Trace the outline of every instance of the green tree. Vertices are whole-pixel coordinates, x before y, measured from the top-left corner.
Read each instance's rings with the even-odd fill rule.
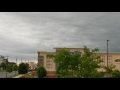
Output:
[[[0,64],[0,71],[1,69],[1,62]]]
[[[18,70],[18,66],[16,65],[17,64],[13,65],[13,71],[17,71]]]
[[[120,78],[120,71],[118,70],[114,70],[112,73],[111,78]]]
[[[27,69],[26,72],[27,74],[29,69],[29,64],[27,63],[25,63]]]
[[[106,75],[110,77],[111,77],[112,73],[114,72],[115,66],[114,65],[111,65],[107,66],[103,66],[103,69],[106,71],[105,74]]]
[[[15,71],[15,75],[16,75],[16,71],[18,71],[18,67],[17,64],[14,64],[13,67],[13,71]]]
[[[37,70],[37,72],[38,78],[42,78],[46,77],[47,73],[46,69],[42,66],[40,66]]]
[[[101,60],[99,55],[95,55],[96,52],[99,52],[99,49],[97,48],[92,49],[91,52],[85,45],[84,48],[84,54],[82,55],[77,54],[79,53],[73,54],[71,54],[70,51],[65,49],[65,48],[61,50],[61,51],[54,55],[53,54],[49,54],[48,53],[47,58],[53,58],[55,63],[58,65],[57,72],[56,70],[57,76],[57,77],[62,78],[92,78],[101,77],[104,75],[98,72],[98,68],[101,68],[100,63],[103,61]]]
[[[8,64],[7,68],[7,72],[9,72],[9,73],[13,71],[13,65]]]
[[[2,69],[1,64],[0,62],[0,71]]]
[[[24,63],[20,63],[18,69],[18,73],[21,74],[26,74],[28,71],[28,66]]]
[[[37,71],[37,68],[35,68],[35,71]]]
[[[6,63],[2,62],[1,65],[2,69],[5,70],[6,68]]]

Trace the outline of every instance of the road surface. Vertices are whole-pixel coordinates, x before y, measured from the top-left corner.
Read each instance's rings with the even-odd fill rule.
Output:
[[[0,72],[0,78],[6,78],[6,72]],[[14,71],[10,73],[8,71],[7,73],[7,77],[14,75],[15,75],[15,71]],[[17,71],[16,74],[18,73]]]

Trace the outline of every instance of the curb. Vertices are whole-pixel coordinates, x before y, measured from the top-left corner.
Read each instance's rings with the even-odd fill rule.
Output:
[[[18,78],[24,75],[19,75],[12,78]]]

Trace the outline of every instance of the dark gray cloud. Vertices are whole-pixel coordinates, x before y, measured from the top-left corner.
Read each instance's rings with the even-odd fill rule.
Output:
[[[2,55],[9,56],[9,60],[14,61],[17,56],[19,59],[18,58],[19,62],[21,58],[37,61],[37,51],[46,51],[54,51],[53,47],[82,47],[85,45],[89,47],[89,48],[93,48],[97,47],[99,48],[101,52],[106,52],[107,39],[109,39],[109,51],[114,52],[120,52],[120,45],[119,47],[120,37],[120,17],[119,19],[120,13],[118,12],[0,12],[0,48],[1,46],[0,53]]]

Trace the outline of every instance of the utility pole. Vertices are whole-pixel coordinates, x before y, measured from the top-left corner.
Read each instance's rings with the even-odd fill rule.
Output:
[[[8,57],[7,55],[6,64],[6,79],[7,77],[7,71],[8,61]]]
[[[31,65],[29,63],[29,58],[28,60],[28,65],[29,65]],[[29,67],[30,70],[30,66]]]

